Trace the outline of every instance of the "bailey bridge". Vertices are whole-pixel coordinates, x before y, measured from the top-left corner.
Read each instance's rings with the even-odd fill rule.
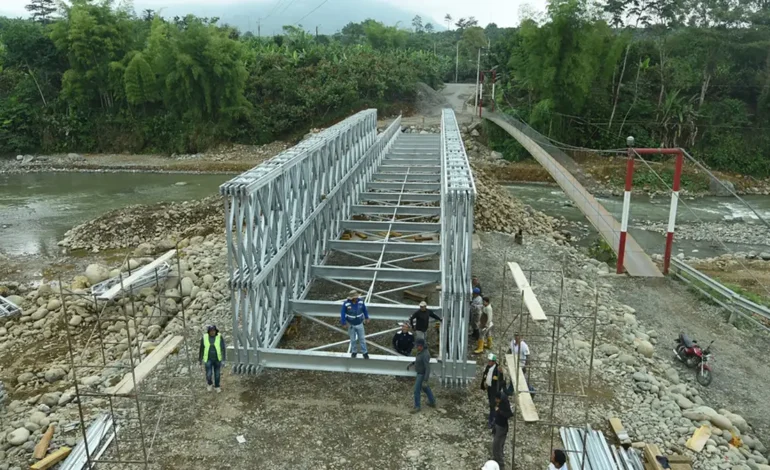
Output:
[[[447,108],[442,113],[440,135],[402,134],[400,117],[378,135],[376,110],[371,109],[352,116],[222,185],[220,191],[224,198],[233,323],[232,359],[235,373],[258,373],[267,368],[280,368],[408,376],[415,372],[406,368],[414,358],[400,356],[388,346],[399,322],[406,320],[417,307],[419,298],[425,297],[431,309],[443,318],[439,331],[428,335],[435,357],[433,371],[448,386],[464,386],[475,375],[475,361],[468,361],[468,307],[470,302],[473,213],[476,190],[455,114]],[[371,358],[351,358],[348,335],[339,325],[340,309],[349,289],[361,291],[372,321],[365,329]],[[336,340],[308,337],[303,328],[302,341],[293,342],[283,337],[296,317],[319,326],[322,331],[340,338]]]

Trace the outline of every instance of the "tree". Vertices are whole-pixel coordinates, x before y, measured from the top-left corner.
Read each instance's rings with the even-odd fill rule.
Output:
[[[25,9],[31,13],[33,21],[44,23],[50,23],[52,20],[52,14],[58,10],[53,0],[30,0],[29,4],[25,6]]]
[[[446,22],[448,31],[451,27],[451,24],[453,19],[451,15],[447,13],[444,18],[445,23]]]
[[[426,23],[424,26],[424,32],[428,33],[429,34],[434,32],[434,26],[431,24],[433,23]]]
[[[476,18],[472,16],[467,18],[460,18],[455,24],[456,27],[462,31],[463,30],[467,28],[473,27],[478,25],[478,21],[475,19]]]
[[[415,33],[420,33],[424,32],[424,29],[422,19],[419,15],[418,15],[413,18],[412,23],[413,29]]]

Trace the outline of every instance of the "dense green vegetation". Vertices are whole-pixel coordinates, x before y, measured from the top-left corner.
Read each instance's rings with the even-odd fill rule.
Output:
[[[758,176],[770,176],[770,2],[763,0],[606,0],[599,4],[576,0],[551,1],[544,18],[524,20],[517,30],[506,31],[504,38],[493,44],[489,63],[499,64],[507,70],[497,100],[511,112],[553,139],[591,148],[617,148],[625,146],[625,136],[634,135],[638,146],[660,147],[682,146],[713,167]]]
[[[360,26],[363,36],[313,37],[297,27],[286,27],[282,36],[261,39],[218,24],[216,19],[188,17],[165,20],[148,11],[140,18],[133,13],[113,8],[110,1],[75,0],[55,17],[52,0],[36,0],[29,6],[33,19],[0,19],[0,155],[33,152],[139,151],[196,152],[222,141],[262,143],[306,130],[315,125],[324,125],[357,110],[373,106],[385,111],[396,111],[413,100],[417,80],[439,87],[447,65],[433,53],[405,47],[406,32],[371,21]]]
[[[282,35],[262,39],[219,23],[216,18],[161,18],[149,10],[140,15],[113,7],[111,0],[74,0],[57,11],[52,0],[30,0],[31,19],[0,19],[0,154],[36,152],[135,151],[192,152],[223,142],[261,143],[302,133],[312,126],[325,125],[363,107],[375,106],[386,112],[410,108],[418,80],[439,88],[444,81],[475,81],[477,53],[481,51],[481,70],[498,70],[497,105],[553,139],[590,148],[623,148],[626,135],[634,135],[638,146],[683,146],[714,168],[758,176],[770,176],[770,0],[551,0],[545,14],[528,16],[517,28],[479,27],[474,18],[446,19],[446,32],[416,16],[411,25],[387,26],[372,20],[349,24],[333,36],[310,35],[300,26],[286,26]],[[491,145],[512,159],[524,156],[520,148],[487,129]]]

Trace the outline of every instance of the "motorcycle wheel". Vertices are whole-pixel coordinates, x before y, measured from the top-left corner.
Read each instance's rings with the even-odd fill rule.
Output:
[[[712,371],[705,369],[703,369],[698,371],[696,375],[696,379],[698,383],[705,387],[711,383],[712,379]]]
[[[693,356],[691,356],[686,358],[684,362],[688,368],[694,368],[699,365],[699,361],[697,357]]]

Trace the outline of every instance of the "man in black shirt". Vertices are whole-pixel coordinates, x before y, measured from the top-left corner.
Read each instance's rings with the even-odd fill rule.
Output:
[[[400,354],[406,356],[411,356],[415,341],[414,336],[410,330],[409,332],[409,324],[405,322],[401,326],[401,330],[394,335],[392,342],[393,348]]]
[[[492,447],[493,458],[498,464],[500,469],[504,470],[504,449],[508,431],[508,420],[514,415],[508,398],[501,390],[496,396],[495,423],[493,433],[494,437]]]
[[[427,303],[424,301],[419,304],[419,309],[413,313],[409,320],[409,322],[415,332],[415,339],[419,340],[420,339],[427,341],[427,333],[429,321],[431,317],[438,321],[443,320],[431,310],[427,308]]]

